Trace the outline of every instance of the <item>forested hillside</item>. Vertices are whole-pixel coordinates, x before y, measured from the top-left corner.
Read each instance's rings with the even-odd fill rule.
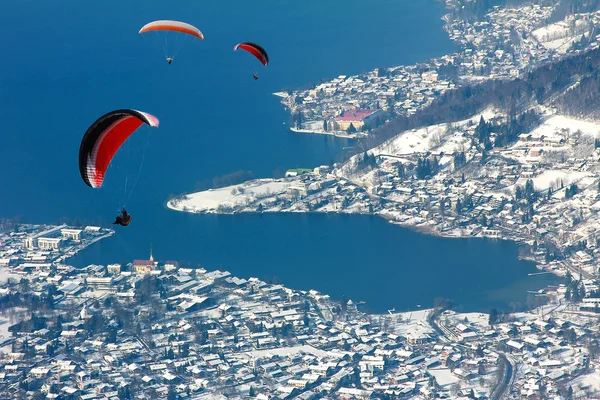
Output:
[[[436,99],[428,106],[411,116],[402,116],[395,118],[372,132],[371,136],[361,141],[358,151],[363,151],[378,145],[402,131],[425,126],[467,119],[488,107],[493,106],[505,112],[508,116],[509,121],[518,122],[519,116],[534,105],[551,103],[558,106],[560,110],[570,115],[585,116],[597,115],[600,102],[600,77],[598,73],[600,66],[600,49],[596,49],[537,68],[523,77],[511,81],[491,80],[481,84],[463,87],[448,91]],[[514,137],[507,137],[509,142]],[[508,144],[505,139],[501,143]]]

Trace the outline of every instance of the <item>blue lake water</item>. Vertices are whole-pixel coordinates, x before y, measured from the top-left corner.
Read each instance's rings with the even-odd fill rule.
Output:
[[[516,251],[513,245],[478,241],[439,240],[407,231],[370,217],[300,215],[238,216],[197,216],[171,212],[164,205],[169,195],[193,191],[196,182],[240,170],[249,170],[259,177],[267,177],[277,170],[330,163],[350,141],[288,132],[288,115],[272,92],[300,87],[342,74],[350,75],[381,67],[413,63],[454,51],[442,27],[443,3],[433,1],[389,0],[329,0],[199,1],[113,0],[85,2],[70,0],[47,2],[24,0],[0,3],[0,50],[6,57],[0,68],[0,217],[22,216],[26,222],[54,222],[65,216],[108,224],[124,201],[135,219],[131,226],[72,260],[77,263],[125,261],[146,256],[152,242],[157,258],[195,261],[209,268],[224,268],[239,276],[277,277],[286,285],[297,288],[316,288],[337,297],[343,295],[368,302],[374,311],[431,304],[433,298],[441,294],[459,301],[468,310],[525,299],[524,289],[542,288],[549,278],[526,276],[534,267],[516,261]],[[134,108],[155,114],[161,121],[160,129],[145,128],[133,135],[113,161],[102,189],[93,191],[80,180],[76,157],[83,132],[99,115],[116,108]],[[140,26],[156,18],[188,21],[203,30],[206,40],[185,40],[172,65],[167,65],[159,35],[137,35]],[[265,68],[249,55],[232,49],[240,41],[254,41],[266,47],[272,63]],[[423,257],[432,246],[439,246],[441,259]],[[452,272],[457,265],[484,275]],[[428,290],[411,291],[416,279]],[[497,252],[489,266],[484,259],[491,252]],[[254,72],[260,75],[258,82],[251,79]]]

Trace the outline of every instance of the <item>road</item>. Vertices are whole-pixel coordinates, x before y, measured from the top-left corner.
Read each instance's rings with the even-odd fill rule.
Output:
[[[491,400],[499,400],[503,398],[507,390],[511,388],[516,374],[515,362],[508,356],[503,353],[500,353],[500,364],[503,369],[503,375],[496,386],[492,391]],[[443,311],[435,310],[428,315],[427,320],[430,325],[438,335],[440,339],[445,342],[452,342],[458,344],[455,338],[456,335],[452,332],[441,322],[438,324],[437,320]]]
[[[429,313],[427,317],[427,321],[429,324],[434,330],[438,336],[442,341],[449,342],[450,340],[446,337],[446,333],[441,329],[437,323],[437,319],[441,313],[442,311],[436,309]]]
[[[499,400],[505,398],[506,391],[512,387],[512,383],[514,379],[516,373],[516,369],[514,365],[514,361],[503,353],[500,353],[500,362],[504,370],[503,375],[494,389],[490,398],[492,400]]]

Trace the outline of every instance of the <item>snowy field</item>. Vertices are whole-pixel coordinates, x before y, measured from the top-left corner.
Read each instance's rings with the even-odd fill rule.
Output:
[[[429,334],[434,332],[431,327],[427,322],[427,316],[433,309],[424,309],[420,310],[400,313],[372,315],[373,319],[378,321],[383,326],[385,330],[401,335],[411,335],[419,336],[423,334]]]
[[[458,313],[449,318],[459,322],[464,322],[465,318],[468,322],[476,325],[485,328],[489,327],[489,315],[482,313]]]
[[[0,318],[0,342],[1,342],[13,336],[11,334],[8,330],[8,329],[11,324],[7,318],[1,317]]]
[[[227,207],[238,205],[243,205],[262,197],[272,197],[285,191],[289,185],[287,181],[270,179],[263,179],[246,182],[242,184],[216,189],[212,189],[187,195],[182,199],[176,199],[170,200],[167,204],[170,209],[181,211],[194,212],[215,212],[220,206]]]
[[[593,174],[583,172],[563,170],[550,170],[542,173],[541,175],[531,178],[534,184],[535,189],[539,191],[546,191],[550,187],[553,191],[558,190],[561,186],[561,181],[564,188],[573,183],[582,183],[581,187],[585,187],[587,182],[587,178],[591,178],[593,183]],[[516,186],[520,186],[523,188],[526,184],[527,178],[520,178],[515,185],[506,188],[507,193],[515,194]]]
[[[584,134],[591,135],[595,137],[600,137],[600,124],[595,122],[590,122],[572,118],[561,115],[553,115],[545,120],[542,124],[531,132],[532,136],[539,135],[543,135],[547,137],[552,137],[556,136],[565,137],[565,134],[569,133],[573,133],[579,130]]]
[[[535,30],[530,34],[545,47],[550,50],[554,50],[560,54],[564,54],[568,50],[572,43],[580,40],[583,33],[589,30],[588,22],[581,19],[577,20],[565,21],[560,21]]]
[[[382,154],[394,155],[396,156],[417,153],[422,153],[433,150],[449,153],[457,151],[465,151],[470,145],[470,137],[464,136],[448,131],[449,124],[438,124],[419,129],[405,131],[400,133],[377,148],[373,149],[373,153],[377,155]],[[450,125],[457,126],[463,126],[469,123],[477,124],[482,116],[486,121],[498,115],[494,110],[489,109],[469,119],[456,122]]]
[[[9,269],[5,268],[0,268],[0,282],[4,283],[8,281],[8,279],[12,279],[18,281],[20,281],[21,277],[20,275],[12,273]]]

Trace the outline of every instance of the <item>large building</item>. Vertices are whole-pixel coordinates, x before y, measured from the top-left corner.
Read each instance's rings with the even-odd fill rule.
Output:
[[[134,260],[133,264],[134,272],[138,274],[149,274],[153,271],[155,266],[153,261],[151,260]]]
[[[101,291],[114,291],[112,287],[113,283],[113,277],[88,277],[85,281],[88,286],[92,287],[96,290]]]
[[[24,239],[24,244],[25,248],[30,249],[37,247],[45,249],[57,249],[60,244],[60,240],[56,241],[56,236],[61,235],[61,230],[68,227],[64,224],[30,236],[29,236]],[[48,239],[54,239],[52,240],[46,240]]]
[[[152,253],[152,249],[150,252],[150,256],[148,260],[134,260],[133,264],[134,272],[140,274],[149,274],[153,272],[157,264],[154,260]]]
[[[350,110],[345,111],[339,116],[334,118],[336,128],[342,130],[347,131],[351,125],[358,131],[362,129],[362,127],[366,125],[368,127],[372,126],[375,120],[380,114],[382,110],[360,109]]]
[[[44,237],[37,239],[37,244],[40,249],[48,249],[55,250],[59,248],[62,240],[61,238],[53,238]]]
[[[63,229],[62,228],[61,233],[64,238],[73,240],[77,241],[81,240],[81,236],[82,230],[80,229],[70,229],[66,228],[68,229]]]

